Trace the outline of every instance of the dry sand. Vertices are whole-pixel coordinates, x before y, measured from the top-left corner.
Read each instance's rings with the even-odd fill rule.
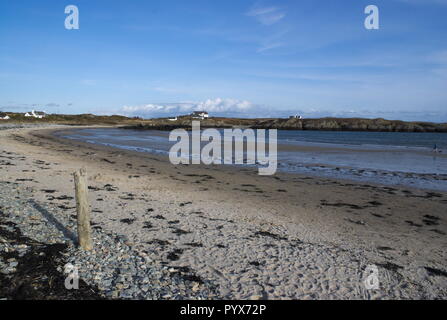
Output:
[[[50,134],[55,128],[40,129],[14,129],[0,131],[0,180],[20,183],[33,190],[34,200],[43,203],[56,203],[69,215],[75,214],[75,201],[67,197],[74,197],[72,173],[84,165],[88,170],[93,221],[105,231],[126,237],[132,245],[146,251],[157,263],[189,267],[202,277],[218,282],[221,298],[260,299],[390,299],[447,298],[447,240],[447,193],[310,177],[292,174],[278,174],[269,177],[257,175],[257,170],[236,168],[229,166],[172,166],[166,157],[121,150],[56,138]],[[380,286],[379,290],[366,290],[363,281],[365,268],[372,263],[378,267]]]

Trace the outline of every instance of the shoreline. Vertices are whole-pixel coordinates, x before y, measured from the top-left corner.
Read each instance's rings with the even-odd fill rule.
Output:
[[[253,118],[251,119],[210,117],[212,118],[202,118],[201,121],[203,128],[233,128],[237,127],[241,128],[264,129],[301,130],[313,131],[317,130],[324,131],[349,131],[353,132],[357,131],[368,132],[436,132],[443,133],[447,132],[447,123],[441,123],[411,121],[389,120],[378,118],[374,119],[360,118],[335,118],[331,117],[302,119],[293,117],[287,118]],[[127,126],[125,128],[143,130],[172,130],[178,128],[186,129],[191,128],[191,123],[195,118],[188,116],[180,116],[174,121],[170,121],[166,118],[148,119],[139,123]]]
[[[447,133],[447,123],[437,122],[392,120],[380,118],[337,118],[333,117],[315,118],[302,118],[293,116],[288,118],[240,118],[210,117],[200,118],[204,127],[213,128],[237,128],[270,129],[319,131],[374,132],[432,132]],[[175,121],[170,121],[169,118],[155,118],[151,119],[133,118],[118,115],[106,116],[99,116],[91,114],[66,115],[62,114],[48,114],[44,119],[26,118],[23,113],[19,113],[9,112],[10,119],[1,121],[6,124],[12,124],[16,123],[27,124],[43,123],[49,125],[53,124],[87,126],[110,125],[124,125],[129,128],[141,129],[142,130],[148,129],[171,130],[177,128],[183,128],[187,129],[191,127],[191,121],[197,119],[190,115],[179,115]]]
[[[403,147],[390,149],[385,145],[369,148],[353,145],[345,145],[304,142],[300,144],[291,144],[281,139],[277,147],[278,153],[278,163],[277,171],[287,174],[295,174],[320,178],[353,181],[357,183],[371,183],[390,186],[409,187],[431,191],[447,192],[447,171],[443,173],[432,171],[426,166],[427,162],[435,157],[438,161],[438,171],[442,169],[442,164],[447,159],[447,155],[441,154],[435,156],[427,150],[421,150],[414,148],[410,150]],[[119,133],[122,129],[109,128],[110,132],[102,130],[98,136],[90,131],[84,131],[77,129],[64,130],[59,133],[54,133],[57,137],[109,147],[119,150],[137,151],[141,153],[163,156],[167,159],[169,143],[146,140],[146,136],[136,132],[127,138],[126,131]],[[159,131],[150,131],[147,136],[165,137],[167,142],[167,135]],[[237,165],[230,165],[230,167],[245,168],[257,166]],[[103,138],[103,134],[110,134],[111,138]],[[381,161],[383,157],[387,158],[386,162]],[[398,168],[393,164],[399,163]],[[403,158],[404,162],[398,162]],[[414,161],[409,161],[410,157]],[[119,136],[119,139],[113,138]]]
[[[121,150],[58,138],[50,134],[65,128],[30,129],[0,130],[2,159],[13,164],[0,163],[4,175],[1,180],[15,182],[21,178],[20,184],[31,189],[35,201],[59,205],[66,214],[73,214],[73,200],[58,200],[61,196],[73,194],[71,173],[82,165],[88,168],[93,219],[104,231],[124,236],[129,244],[147,252],[153,261],[171,266],[191,268],[199,277],[218,283],[220,298],[323,299],[447,298],[446,276],[432,275],[428,270],[444,270],[447,225],[445,213],[447,193],[330,179],[280,173],[272,177],[262,177],[249,168],[232,168],[221,166],[173,166],[161,156]],[[384,276],[383,288],[377,292],[369,292],[362,289],[361,279],[364,268],[371,263],[378,265]],[[13,159],[4,159],[6,152],[14,152]],[[50,195],[43,190],[55,189]]]

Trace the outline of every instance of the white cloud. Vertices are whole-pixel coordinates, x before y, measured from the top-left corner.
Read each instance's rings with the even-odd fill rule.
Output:
[[[217,98],[215,99],[209,99],[203,102],[197,103],[197,108],[211,112],[223,112],[246,111],[254,106],[251,102],[244,100],[243,101],[234,99],[227,99]]]
[[[175,103],[169,104],[150,104],[138,106],[126,106],[118,113],[127,116],[140,116],[146,118],[154,118],[188,114],[195,110],[202,110],[210,112],[210,116],[217,116],[247,118],[275,118],[279,117],[286,118],[292,115],[298,114],[306,118],[337,117],[350,117],[373,118],[397,119],[409,121],[429,121],[438,122],[447,121],[447,113],[438,112],[429,110],[425,111],[380,110],[372,111],[369,109],[352,108],[338,111],[316,108],[306,107],[291,109],[278,109],[254,104],[248,101],[229,99],[216,98],[200,102]]]
[[[257,49],[258,54],[259,53],[273,49],[278,48],[284,45],[281,43],[270,43],[272,44],[267,44]]]
[[[285,16],[285,14],[280,8],[271,6],[273,7],[254,7],[246,13],[249,16],[255,17],[261,24],[267,25],[271,25],[276,23],[283,19]]]
[[[157,117],[186,114],[196,110],[203,110],[208,112],[212,115],[223,115],[231,113],[236,114],[241,114],[248,113],[255,108],[254,104],[246,100],[229,99],[221,98],[217,98],[213,99],[208,99],[204,101],[196,102],[171,103],[161,104],[149,104],[137,106],[124,106],[120,112],[121,114],[129,116]]]
[[[252,8],[247,14],[247,15],[252,16],[256,16],[268,14],[275,12],[278,10],[276,7],[265,7],[261,8],[260,7],[256,8]]]

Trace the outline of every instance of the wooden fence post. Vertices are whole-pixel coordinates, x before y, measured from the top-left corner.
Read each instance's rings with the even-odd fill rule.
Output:
[[[90,220],[90,210],[88,198],[88,192],[86,171],[85,167],[74,173],[75,191],[76,196],[77,214],[77,222],[78,240],[81,247],[85,250],[92,250],[93,246],[92,245],[91,233]]]

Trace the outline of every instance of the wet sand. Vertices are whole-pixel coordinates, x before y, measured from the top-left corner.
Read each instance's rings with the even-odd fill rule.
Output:
[[[286,136],[289,132],[280,132],[278,143],[278,165],[277,170],[286,173],[290,173],[335,179],[347,179],[359,182],[377,183],[392,186],[398,185],[431,190],[447,191],[447,155],[441,153],[435,154],[429,148],[382,145],[354,145],[339,144],[343,141],[338,138],[337,143],[320,143],[301,141],[296,141],[290,144]],[[146,130],[127,130],[107,128],[68,130],[60,132],[60,137],[122,149],[161,155],[167,155],[174,142],[169,142],[169,132]],[[421,144],[417,137],[406,136],[406,139],[413,139]],[[390,143],[392,139],[386,137],[382,143]],[[351,137],[353,143],[361,143],[355,137]],[[404,145],[404,141],[398,141]]]
[[[221,166],[172,166],[166,157],[116,149],[58,138],[51,135],[52,129],[16,129],[0,131],[0,180],[20,183],[33,191],[34,200],[43,203],[56,203],[68,216],[75,213],[72,172],[83,166],[88,169],[93,222],[105,231],[126,237],[128,243],[145,251],[158,263],[192,268],[198,276],[218,282],[221,298],[262,299],[332,299],[447,298],[446,238],[447,230],[446,218],[447,193],[311,177],[302,175],[278,173],[274,176],[258,176],[256,169]],[[372,263],[379,267],[380,290],[366,290],[363,281],[365,267]]]

